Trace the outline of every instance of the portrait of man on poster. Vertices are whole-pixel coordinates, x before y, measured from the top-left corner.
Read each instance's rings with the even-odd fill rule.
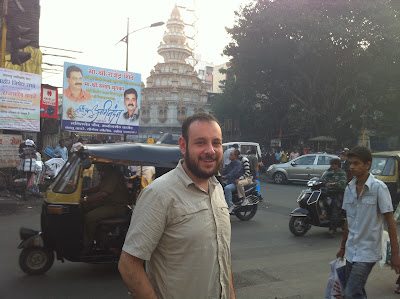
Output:
[[[137,95],[137,91],[133,88],[131,88],[124,91],[124,104],[126,108],[127,111],[123,113],[122,118],[122,123],[128,125],[139,126],[139,117],[140,111],[138,106]]]
[[[92,99],[92,95],[82,89],[83,83],[83,74],[82,69],[74,65],[72,65],[68,67],[66,71],[67,81],[69,85],[68,88],[64,89],[63,95],[67,97],[71,102],[76,102],[80,103],[85,102]]]

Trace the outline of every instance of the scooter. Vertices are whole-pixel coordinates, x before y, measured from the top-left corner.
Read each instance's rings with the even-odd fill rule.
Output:
[[[313,178],[307,183],[308,189],[302,191],[297,199],[299,206],[299,208],[294,209],[290,214],[289,228],[292,234],[296,236],[304,236],[312,226],[323,227],[330,227],[330,211],[329,206],[332,204],[337,204],[340,206],[339,200],[332,201],[332,197],[342,198],[342,192],[330,191],[325,188],[325,176],[330,174],[325,173],[321,178]],[[340,210],[337,221],[338,226],[343,229],[345,220],[345,211],[339,208]]]
[[[236,189],[232,194],[232,201],[236,206],[230,214],[235,216],[242,221],[247,221],[253,218],[257,211],[258,207],[258,203],[263,200],[261,195],[258,190],[259,181],[257,180],[248,185],[244,186],[245,192],[245,197],[242,202],[239,198]],[[241,205],[243,201],[247,201],[247,204],[244,206]],[[220,181],[220,176],[216,178]],[[225,183],[221,183],[224,188]]]

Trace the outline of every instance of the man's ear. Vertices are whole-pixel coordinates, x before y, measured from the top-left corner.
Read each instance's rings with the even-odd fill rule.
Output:
[[[179,139],[179,144],[181,151],[181,152],[184,156],[186,152],[186,140],[181,136]]]

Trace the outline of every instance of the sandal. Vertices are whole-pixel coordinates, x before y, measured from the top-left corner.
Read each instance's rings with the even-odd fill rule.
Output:
[[[397,294],[400,294],[400,285],[398,285],[396,289],[393,291]]]

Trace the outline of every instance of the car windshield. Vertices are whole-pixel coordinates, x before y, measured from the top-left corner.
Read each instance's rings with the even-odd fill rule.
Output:
[[[79,179],[79,175],[81,167],[80,164],[81,159],[77,155],[73,154],[61,170],[55,182],[54,186],[53,191],[57,193],[73,193],[76,189]]]
[[[395,173],[395,163],[394,158],[390,157],[373,157],[371,166],[370,171],[373,175],[388,176],[393,176]]]

